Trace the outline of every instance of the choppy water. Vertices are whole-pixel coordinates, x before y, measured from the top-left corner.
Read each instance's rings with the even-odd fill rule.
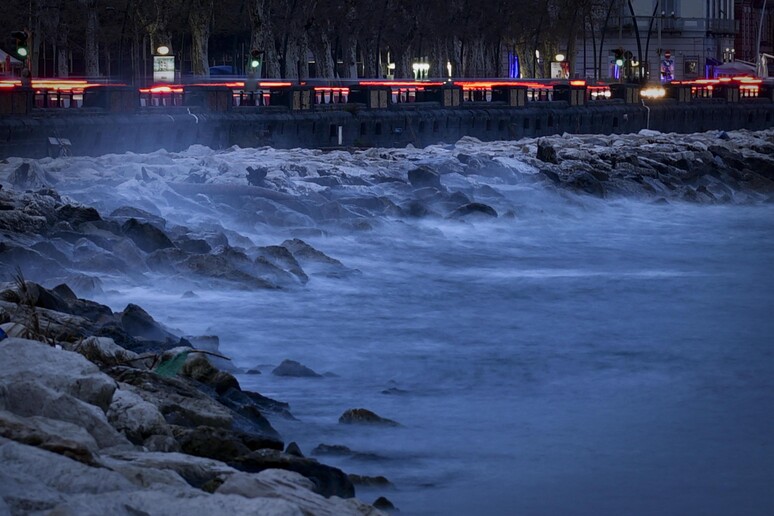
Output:
[[[200,299],[183,299],[173,289],[159,294],[131,288],[104,297],[116,309],[137,301],[161,321],[192,334],[219,334],[222,348],[241,367],[260,366],[263,376],[239,376],[242,386],[288,402],[301,423],[274,421],[287,441],[296,440],[307,455],[317,443],[342,444],[380,459],[320,458],[351,473],[387,476],[396,489],[357,489],[365,502],[385,494],[405,514],[553,515],[558,514],[774,514],[774,210],[770,207],[724,207],[670,206],[623,202],[584,205],[529,203],[515,219],[473,224],[394,221],[369,232],[307,240],[318,248],[364,273],[348,280],[315,279],[297,292],[198,292]],[[362,406],[405,425],[395,429],[349,427],[336,423],[341,412]],[[276,378],[267,373],[284,358],[295,359],[320,372],[334,372],[338,377],[319,379]],[[392,386],[407,392],[395,396],[381,393]]]

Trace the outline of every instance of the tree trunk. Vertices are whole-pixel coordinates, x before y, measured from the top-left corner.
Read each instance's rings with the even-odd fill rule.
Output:
[[[86,39],[85,54],[85,75],[88,77],[97,77],[100,75],[99,60],[99,46],[98,42],[99,32],[98,9],[98,0],[80,0],[84,3],[87,10],[87,22],[85,38]]]
[[[250,46],[252,50],[257,50],[264,53],[262,55],[266,67],[265,72],[266,77],[273,78],[278,78],[281,76],[278,58],[274,41],[274,35],[270,20],[270,9],[267,0],[251,0],[248,9],[252,26]]]
[[[438,40],[433,40],[428,45],[427,59],[429,66],[428,77],[441,78],[446,76],[446,71],[445,60],[442,52],[443,48],[441,44]]]
[[[57,32],[56,41],[56,53],[55,57],[56,61],[56,76],[64,78],[69,77],[69,66],[68,57],[69,53],[68,44],[68,32],[64,27],[60,26],[60,30]]]
[[[372,37],[367,38],[361,38],[360,42],[364,63],[364,78],[381,78],[381,72],[379,68],[379,62],[377,58],[378,57],[376,49],[376,39]]]
[[[413,71],[411,68],[411,48],[409,44],[408,46],[401,47],[394,57],[395,61],[395,68],[394,75],[395,79],[403,79],[414,78]]]
[[[189,24],[191,32],[192,41],[191,58],[193,75],[198,76],[209,76],[209,70],[208,47],[214,4],[214,0],[193,0],[189,13]]]
[[[313,52],[314,54],[318,77],[332,79],[336,77],[336,72],[332,46],[328,34],[326,33],[320,35],[320,39],[318,45]]]
[[[343,59],[343,67],[342,78],[355,79],[358,77],[357,68],[357,39],[354,37],[345,37],[343,41]]]

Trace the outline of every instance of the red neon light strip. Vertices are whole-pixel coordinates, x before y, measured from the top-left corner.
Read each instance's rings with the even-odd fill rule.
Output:
[[[437,86],[441,86],[445,83],[439,82],[430,82],[408,81],[362,81],[358,83],[361,86],[378,86],[401,87],[420,87]]]

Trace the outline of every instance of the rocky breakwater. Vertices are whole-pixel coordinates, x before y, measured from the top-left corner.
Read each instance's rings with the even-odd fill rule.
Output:
[[[644,130],[635,135],[598,136],[594,135],[576,136],[568,135],[533,140],[524,149],[524,153],[535,157],[529,160],[552,184],[560,188],[600,197],[646,197],[664,201],[683,201],[708,204],[769,202],[774,200],[774,135],[773,131],[755,132],[713,132],[688,135],[667,134]]]
[[[288,239],[276,245],[259,246],[235,231],[212,225],[194,228],[168,224],[164,218],[134,206],[121,206],[106,214],[61,194],[51,185],[57,181],[35,161],[22,163],[9,174],[5,188],[0,183],[0,268],[6,272],[20,266],[27,279],[50,285],[65,283],[76,293],[86,296],[101,292],[104,278],[115,278],[137,284],[152,284],[161,278],[192,289],[285,289],[303,286],[311,274],[343,278],[356,272],[299,239]]]
[[[0,514],[223,514],[379,514],[378,510],[355,499],[353,485],[344,472],[303,456],[292,442],[287,448],[269,418],[293,418],[285,404],[242,389],[234,376],[213,366],[207,357],[218,353],[194,349],[187,340],[173,335],[139,307],[131,305],[120,314],[91,301],[78,298],[64,284],[51,290],[17,276],[16,282],[0,286],[0,318],[3,322],[0,343]],[[107,325],[115,329],[126,348],[109,337],[84,336],[93,329]],[[151,332],[165,340],[154,341],[147,338]]]

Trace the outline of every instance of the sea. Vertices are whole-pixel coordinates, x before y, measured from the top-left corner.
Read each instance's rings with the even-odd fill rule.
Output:
[[[391,486],[357,487],[357,496],[368,503],[384,495],[405,515],[774,515],[774,209],[772,205],[709,205],[622,198],[597,199],[505,184],[497,186],[503,203],[513,205],[511,216],[460,221],[441,218],[381,218],[367,231],[329,229],[303,240],[360,273],[345,277],[314,276],[301,288],[280,290],[196,290],[197,298],[183,297],[176,287],[108,281],[99,300],[120,311],[129,302],[140,304],[158,320],[189,335],[219,335],[221,352],[233,359],[241,387],[288,403],[296,420],[271,418],[286,442],[296,441],[304,454],[353,474],[387,477]],[[343,425],[338,417],[351,408],[365,408],[401,424],[396,427]],[[300,378],[274,376],[271,371],[285,359],[295,360],[325,376]],[[259,245],[277,244],[287,237],[280,228],[254,227],[241,233]],[[347,446],[352,452],[344,456],[313,455],[319,444]]]

